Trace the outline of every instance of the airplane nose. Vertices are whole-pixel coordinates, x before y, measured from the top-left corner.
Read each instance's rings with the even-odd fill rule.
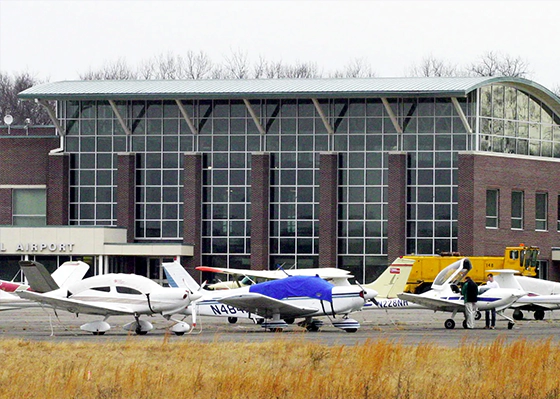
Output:
[[[372,289],[366,288],[364,290],[364,299],[369,300],[370,300],[377,296],[378,294],[378,292]]]
[[[194,301],[201,298],[203,293],[196,291],[195,292],[189,293],[190,300],[193,301]]]

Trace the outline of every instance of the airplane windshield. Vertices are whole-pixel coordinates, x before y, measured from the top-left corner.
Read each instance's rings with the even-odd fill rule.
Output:
[[[253,280],[246,276],[241,280],[241,284],[246,286],[254,284]]]
[[[458,284],[464,277],[468,273],[472,266],[469,260],[465,258],[459,261],[453,263],[442,270],[436,277],[433,283],[433,285],[443,286],[446,282],[452,284]]]

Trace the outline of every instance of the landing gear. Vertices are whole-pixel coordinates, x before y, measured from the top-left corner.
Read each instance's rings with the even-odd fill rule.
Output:
[[[467,319],[463,320],[462,325],[464,329],[468,329],[467,320],[465,320]]]
[[[154,328],[152,324],[149,322],[145,320],[140,320],[138,316],[135,316],[135,321],[127,324],[123,326],[124,329],[128,331],[133,331],[138,335],[145,335]]]
[[[306,318],[306,319],[298,323],[298,326],[305,328],[308,332],[317,332],[324,325],[323,321],[310,318]]]
[[[513,329],[514,324],[513,322],[509,322],[508,324],[508,328],[509,330]]]
[[[534,316],[535,320],[543,320],[545,316],[545,311],[541,309],[539,309],[534,312]]]
[[[234,324],[238,321],[237,317],[230,317],[232,316],[228,317],[227,319],[230,324]]]
[[[515,309],[513,313],[513,319],[518,320],[522,320],[524,315],[522,311],[518,309]]]
[[[453,319],[447,319],[444,323],[445,328],[448,329],[454,329],[456,323],[455,322]]]
[[[341,329],[348,333],[355,333],[360,327],[360,326],[359,322],[351,318],[345,317],[341,320],[333,320],[332,322],[333,326]]]
[[[482,316],[481,312],[477,310],[475,314],[475,320],[480,320]]]

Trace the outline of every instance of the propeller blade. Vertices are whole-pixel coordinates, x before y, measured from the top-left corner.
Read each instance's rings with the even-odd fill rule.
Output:
[[[193,330],[196,325],[197,305],[198,304],[194,303],[192,305],[192,329],[193,327]]]

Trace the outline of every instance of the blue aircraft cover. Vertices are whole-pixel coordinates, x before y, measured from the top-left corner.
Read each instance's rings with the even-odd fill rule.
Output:
[[[280,300],[290,297],[307,297],[319,299],[332,302],[332,289],[334,285],[317,276],[290,276],[285,278],[256,284],[249,287],[249,291],[257,293]]]

